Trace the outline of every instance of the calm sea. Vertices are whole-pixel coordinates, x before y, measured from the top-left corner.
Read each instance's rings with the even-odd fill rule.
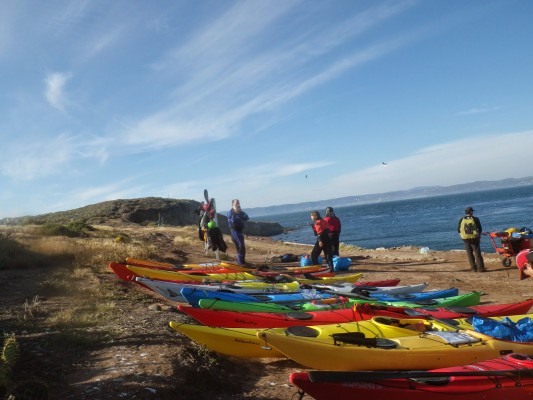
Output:
[[[502,231],[512,227],[519,229],[523,227],[533,228],[533,186],[520,187],[478,192],[467,194],[458,194],[418,199],[379,203],[335,208],[335,212],[342,222],[341,242],[369,249],[384,247],[388,248],[410,245],[420,247],[427,247],[431,250],[442,250],[463,249],[463,244],[457,233],[457,225],[467,206],[471,206],[476,210],[474,215],[479,216],[484,232]],[[291,228],[289,232],[273,237],[273,239],[299,243],[312,244],[315,240],[310,224],[309,211],[252,218],[255,220],[277,222],[284,227]],[[488,252],[495,252],[490,236],[482,236],[482,250]],[[323,216],[325,210],[319,210]]]

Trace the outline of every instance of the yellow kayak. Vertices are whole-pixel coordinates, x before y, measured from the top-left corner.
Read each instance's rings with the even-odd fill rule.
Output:
[[[126,257],[126,264],[135,266],[146,267],[158,267],[176,269],[183,269],[181,268],[203,270],[218,269],[222,268],[221,263],[220,261],[211,262],[203,263],[195,263],[189,264],[177,265],[170,263],[148,260],[140,259],[132,257]],[[229,268],[228,266],[224,266],[223,268]],[[240,268],[244,270],[244,266]]]
[[[175,330],[214,351],[225,355],[242,358],[281,358],[286,356],[282,352],[266,343],[261,335],[263,330],[250,328],[232,328],[212,327],[182,323],[170,322],[170,326]],[[370,320],[343,324],[335,324],[310,327],[300,326],[285,328],[272,329],[265,331],[273,334],[286,335],[317,335],[323,339],[331,341],[331,334],[336,333],[358,332],[366,337],[379,338],[406,336],[425,326],[427,330],[431,325],[431,321],[420,319],[393,320],[398,321],[398,324],[392,323],[381,317],[376,317]],[[433,326],[437,329],[447,329],[442,326]]]
[[[361,370],[426,370],[468,364],[514,352],[518,353],[533,354],[533,342],[516,342],[497,339],[468,329],[455,331],[451,328],[447,331],[430,331],[399,337],[389,337],[385,339],[377,339],[368,335],[336,335],[327,339],[323,337],[314,337],[312,332],[305,336],[306,331],[298,336],[290,335],[277,329],[264,330],[257,333],[259,339],[263,341],[265,346],[273,347],[290,359],[308,368],[316,369],[354,371]]]
[[[129,265],[127,265],[127,268],[139,276],[147,277],[153,279],[179,281],[193,281],[197,282],[210,281],[226,281],[249,280],[256,280],[260,277],[246,272],[222,273],[210,273],[206,272],[192,273],[187,273],[175,271],[162,270]]]
[[[195,269],[207,271],[222,268],[228,269],[241,272],[247,272],[256,270],[254,266],[248,267],[227,261],[217,261],[202,263],[196,263],[179,265],[175,265],[170,263],[140,259],[132,257],[126,257],[126,264],[134,266],[145,267],[158,267],[179,269],[180,268]],[[320,265],[311,265],[313,266],[295,267],[285,267],[275,266],[267,268],[266,270],[281,273],[287,272],[288,273],[296,272],[301,273],[307,273],[320,271],[323,267]]]
[[[322,277],[309,279],[307,278],[296,278],[300,284],[332,284],[342,282],[355,283],[363,277],[363,273],[355,273],[353,274],[341,274],[331,277]]]
[[[264,266],[264,271],[272,273],[281,273],[279,274],[288,273],[290,274],[295,273],[299,274],[316,272],[321,270],[324,268],[320,265],[313,265],[309,266],[286,267],[282,266]],[[257,269],[263,271],[260,266],[256,267],[253,266],[249,267],[245,267],[238,264],[226,261],[221,261],[220,266],[225,268],[230,269],[241,271],[248,271]]]

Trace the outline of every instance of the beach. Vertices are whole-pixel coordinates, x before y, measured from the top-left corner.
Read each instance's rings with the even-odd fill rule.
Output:
[[[113,331],[113,340],[102,338],[102,345],[78,355],[62,353],[60,344],[47,341],[45,332],[39,334],[33,331],[19,334],[23,349],[31,353],[30,358],[26,352],[19,368],[27,373],[33,369],[50,382],[50,398],[77,399],[115,399],[121,397],[165,400],[193,396],[198,399],[291,399],[297,391],[288,381],[290,372],[306,370],[290,360],[238,360],[203,352],[188,339],[167,327],[169,320],[185,321],[185,316],[177,312],[176,305],[155,294],[132,283],[118,280],[110,270],[98,276],[100,284],[115,292],[111,301],[120,309],[122,317],[110,323],[103,320],[99,329]],[[456,287],[462,292],[479,291],[483,293],[482,304],[519,302],[533,297],[533,280],[519,281],[517,267],[502,267],[500,255],[493,253],[484,253],[487,273],[471,273],[464,251],[432,251],[421,255],[419,247],[413,247],[366,249],[341,246],[341,256],[352,259],[351,272],[364,272],[363,281],[399,278],[402,285],[429,282],[428,290]],[[7,270],[1,279],[5,291],[3,308],[20,306],[23,298],[31,299],[34,295],[32,281],[45,279],[47,272],[42,270],[29,271]],[[177,253],[172,231],[162,228],[158,243],[160,259],[177,263],[213,261],[214,253],[206,254],[200,241],[182,243]],[[285,243],[266,238],[246,236],[247,262],[260,265],[273,257],[289,253],[299,255],[311,252],[311,246]],[[62,308],[76,307],[76,297],[64,292],[41,299],[40,312],[44,319],[47,313]],[[235,257],[235,251],[231,239],[227,237],[229,261]],[[205,367],[210,363],[216,364],[216,376]],[[140,228],[136,235],[143,234]]]

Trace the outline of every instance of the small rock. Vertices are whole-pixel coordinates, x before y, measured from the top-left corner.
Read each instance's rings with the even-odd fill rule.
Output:
[[[148,309],[154,311],[161,311],[162,309],[161,305],[157,304],[153,304],[149,306]]]

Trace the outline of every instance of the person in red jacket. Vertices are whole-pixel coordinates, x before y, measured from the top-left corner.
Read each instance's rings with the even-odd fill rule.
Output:
[[[317,240],[313,248],[311,253],[311,257],[313,265],[318,265],[318,259],[319,255],[323,252],[326,260],[327,265],[332,269],[333,268],[332,255],[333,257],[331,240],[329,236],[329,226],[327,222],[321,217],[319,212],[315,210],[311,212],[311,218],[313,222],[312,227],[314,233],[317,238]]]
[[[333,255],[339,256],[339,239],[341,231],[341,223],[340,219],[336,216],[332,207],[327,207],[325,211],[326,215],[323,219],[328,223],[329,229],[329,236],[331,240],[333,248]]]
[[[533,252],[529,249],[520,251],[516,257],[516,263],[519,270],[519,276],[521,280],[528,278],[533,277]]]

